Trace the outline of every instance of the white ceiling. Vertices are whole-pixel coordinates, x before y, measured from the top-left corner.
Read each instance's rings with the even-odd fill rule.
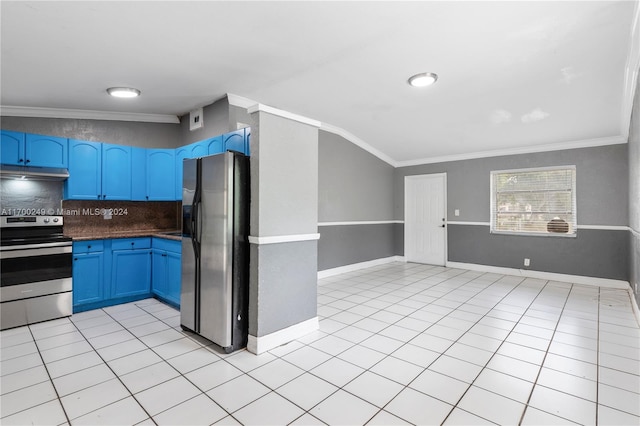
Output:
[[[181,115],[197,107],[207,105],[229,93],[322,122],[324,126],[345,135],[395,165],[501,153],[520,152],[626,141],[638,58],[638,1],[519,1],[307,2],[237,1],[229,2],[1,1],[1,104],[6,115],[15,107],[67,109],[169,115]],[[143,91],[140,98],[126,101],[107,97],[107,86],[133,86]],[[406,83],[410,75],[428,70],[439,75],[436,85],[419,90]]]

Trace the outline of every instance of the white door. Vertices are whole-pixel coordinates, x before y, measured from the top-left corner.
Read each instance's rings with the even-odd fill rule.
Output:
[[[412,176],[405,177],[405,203],[404,244],[406,261],[444,266],[446,259],[446,173]]]

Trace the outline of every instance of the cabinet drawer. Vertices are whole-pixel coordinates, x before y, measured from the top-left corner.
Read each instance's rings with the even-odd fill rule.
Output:
[[[81,241],[73,242],[73,254],[85,253],[102,252],[104,249],[104,244],[103,240],[87,240]]]
[[[112,240],[112,250],[142,249],[147,249],[151,248],[151,238],[147,237],[142,237],[138,238],[128,238],[116,239]]]
[[[182,245],[181,241],[178,241],[161,238],[153,238],[152,245],[153,248],[156,249],[168,251],[177,253],[181,253]]]

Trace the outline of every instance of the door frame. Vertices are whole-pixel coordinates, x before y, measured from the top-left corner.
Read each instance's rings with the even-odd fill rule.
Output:
[[[403,202],[404,214],[404,230],[403,234],[404,238],[404,253],[405,261],[409,262],[406,257],[407,253],[407,199],[408,201],[407,192],[407,181],[410,180],[428,177],[430,178],[437,177],[443,177],[443,200],[444,220],[445,229],[443,250],[444,248],[443,264],[438,266],[446,266],[448,262],[448,228],[447,191],[448,185],[446,172],[439,173],[435,173],[414,175],[408,175],[404,177],[404,198]]]

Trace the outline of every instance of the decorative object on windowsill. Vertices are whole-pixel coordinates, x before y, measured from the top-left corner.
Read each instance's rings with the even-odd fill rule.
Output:
[[[560,217],[554,217],[552,220],[547,223],[547,230],[548,232],[557,233],[568,233],[569,231],[569,224],[565,221],[564,220],[559,218]]]

